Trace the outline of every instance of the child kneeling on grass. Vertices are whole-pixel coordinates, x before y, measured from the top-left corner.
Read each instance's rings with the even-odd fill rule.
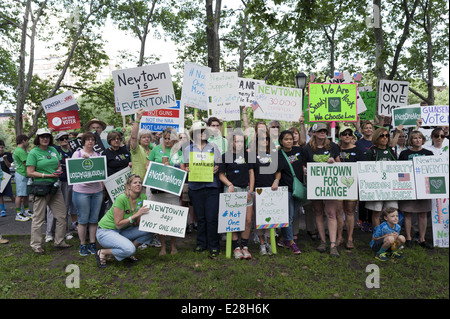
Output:
[[[395,258],[403,258],[403,256],[397,252],[397,248],[404,244],[406,240],[404,236],[400,235],[401,227],[398,222],[399,222],[398,209],[391,207],[387,207],[382,211],[382,215],[385,221],[379,225],[375,227],[372,240],[370,244],[372,250],[376,252],[375,258],[381,261],[385,261],[389,260],[388,254],[390,253],[390,257]]]

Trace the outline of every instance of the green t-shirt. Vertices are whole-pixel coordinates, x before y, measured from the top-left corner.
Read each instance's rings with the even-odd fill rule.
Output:
[[[147,160],[148,155],[144,148],[140,145],[137,145],[136,149],[134,150],[131,149],[130,151],[132,163],[132,174],[135,174],[141,177],[142,181],[145,177]]]
[[[14,164],[16,168],[16,172],[17,172],[21,175],[26,177],[27,175],[27,171],[25,163],[26,163],[28,154],[23,148],[19,146],[15,149],[13,154]]]
[[[148,160],[159,163],[162,163],[162,157],[166,156],[169,157],[169,162],[170,166],[179,166],[180,163],[183,163],[183,158],[182,151],[180,150],[174,154],[171,155],[171,148],[166,148],[164,153],[162,146],[163,145],[158,145],[153,148],[153,149],[148,157]]]
[[[106,213],[99,222],[98,226],[104,229],[117,229],[114,220],[114,206],[124,211],[124,215],[123,219],[127,219],[139,210],[143,205],[143,201],[147,199],[146,195],[142,193],[140,195],[136,200],[136,206],[134,211],[132,212],[130,208],[130,202],[124,193],[117,197],[112,206]]]
[[[59,165],[59,161],[61,160],[61,156],[55,148],[51,146],[48,147],[47,150],[43,150],[37,146],[32,149],[28,155],[26,162],[26,166],[34,166],[36,172],[46,174],[53,174],[57,169]],[[34,178],[35,181],[48,181],[52,182],[57,180],[57,178]]]

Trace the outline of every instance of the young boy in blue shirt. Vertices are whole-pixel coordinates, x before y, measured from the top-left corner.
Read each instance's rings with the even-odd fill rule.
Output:
[[[392,207],[388,207],[382,211],[382,215],[385,221],[376,227],[375,227],[372,240],[370,244],[372,250],[376,252],[375,258],[381,261],[389,261],[388,253],[390,253],[390,256],[394,258],[403,258],[403,256],[397,252],[397,248],[404,244],[406,240],[404,236],[400,235],[401,227],[399,223],[398,209]]]

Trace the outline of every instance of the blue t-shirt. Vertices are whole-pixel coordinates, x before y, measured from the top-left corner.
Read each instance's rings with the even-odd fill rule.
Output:
[[[400,235],[401,227],[399,224],[396,224],[394,228],[391,228],[387,222],[384,222],[379,225],[375,227],[373,234],[372,240],[370,244],[371,248],[375,242],[373,238],[379,238],[387,234],[393,233],[396,232]]]

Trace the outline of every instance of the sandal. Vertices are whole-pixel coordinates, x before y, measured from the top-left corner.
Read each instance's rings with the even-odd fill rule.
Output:
[[[346,246],[345,244],[346,249],[353,249],[355,248],[353,242],[354,241],[347,241]]]
[[[307,233],[310,237],[313,242],[314,240],[314,242],[319,240],[318,237],[318,233],[316,232],[307,231]]]
[[[140,259],[139,259],[134,256],[129,256],[131,257],[126,258],[129,262],[134,263],[136,263],[140,261]]]
[[[100,255],[102,250],[100,249],[101,250],[97,250],[97,252],[95,254],[96,259],[98,268],[104,268],[108,267],[108,264],[106,264],[106,260],[105,258],[101,258]]]

